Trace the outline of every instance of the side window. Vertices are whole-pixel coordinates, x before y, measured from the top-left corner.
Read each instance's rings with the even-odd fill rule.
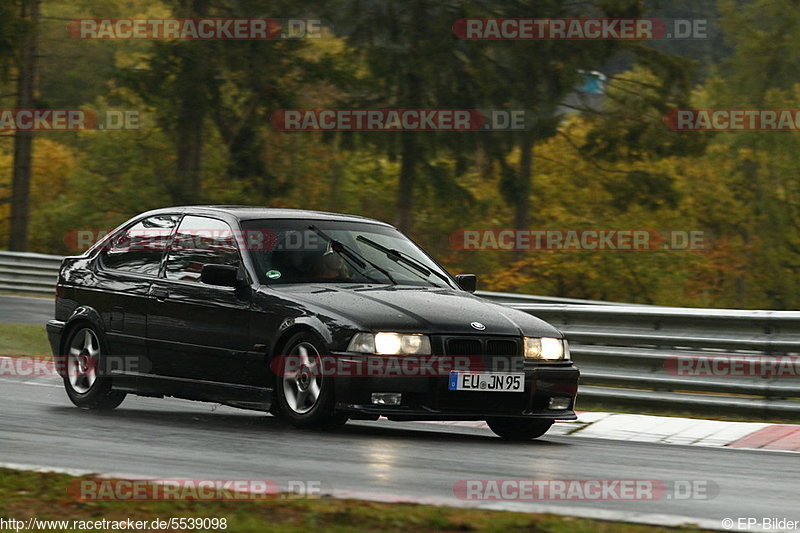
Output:
[[[202,265],[209,264],[240,265],[240,257],[233,232],[228,224],[219,220],[196,216],[186,216],[181,222],[168,255],[166,266],[166,279],[199,282]]]
[[[102,265],[106,268],[154,276],[158,275],[162,255],[167,246],[178,219],[178,215],[160,215],[147,218],[115,234],[105,246],[101,254]]]

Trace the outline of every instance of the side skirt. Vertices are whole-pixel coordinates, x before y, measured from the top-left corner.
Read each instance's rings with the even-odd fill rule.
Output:
[[[112,388],[119,391],[147,397],[173,397],[190,400],[225,404],[237,408],[260,411],[269,411],[273,400],[273,393],[272,389],[242,385],[175,377],[163,376],[137,372],[112,371]]]

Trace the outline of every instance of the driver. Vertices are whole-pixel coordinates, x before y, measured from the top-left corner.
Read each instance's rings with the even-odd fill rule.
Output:
[[[308,272],[310,277],[326,279],[346,278],[350,278],[350,270],[341,255],[332,250],[330,243],[325,252],[321,254],[316,254],[310,258]]]

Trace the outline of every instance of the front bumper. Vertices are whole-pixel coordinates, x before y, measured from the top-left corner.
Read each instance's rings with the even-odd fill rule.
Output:
[[[335,379],[337,409],[347,413],[354,419],[374,419],[382,415],[392,420],[484,420],[491,417],[511,417],[556,420],[573,420],[577,418],[574,409],[580,372],[571,362],[548,365],[542,364],[525,365],[525,392],[449,391],[447,376],[420,377],[339,377]],[[375,393],[400,393],[402,397],[401,404],[396,406],[374,405],[370,397]],[[547,408],[552,397],[571,397],[568,409],[552,410]]]

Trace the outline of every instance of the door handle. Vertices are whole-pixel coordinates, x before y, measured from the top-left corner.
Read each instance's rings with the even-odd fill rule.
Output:
[[[169,291],[164,288],[154,287],[150,289],[150,295],[154,297],[159,301],[164,301],[169,295]]]

